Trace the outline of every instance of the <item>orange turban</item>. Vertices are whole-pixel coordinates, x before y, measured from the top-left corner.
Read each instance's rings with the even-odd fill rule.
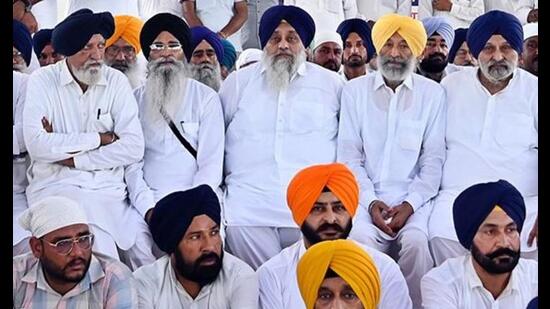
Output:
[[[356,179],[352,172],[344,165],[339,163],[331,163],[333,164],[316,165],[308,167],[298,172],[291,181],[288,187],[287,194],[287,203],[292,212],[294,220],[300,227],[309,214],[314,204],[321,194],[324,187],[328,187],[333,194],[341,201],[348,212],[353,217],[358,206],[359,190]]]
[[[115,43],[119,38],[123,39],[131,45],[133,46],[137,55],[141,50],[139,38],[141,30],[143,26],[143,22],[138,18],[133,16],[125,15],[119,15],[114,17],[115,23],[115,31],[113,35],[106,41],[106,47],[108,47]]]

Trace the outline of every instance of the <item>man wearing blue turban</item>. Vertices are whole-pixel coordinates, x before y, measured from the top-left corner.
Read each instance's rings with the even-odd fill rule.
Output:
[[[423,308],[429,309],[444,308],[493,308],[497,305],[502,308],[525,308],[531,300],[538,295],[538,265],[536,261],[520,258],[520,237],[524,224],[526,210],[522,194],[511,184],[504,180],[493,182],[476,184],[462,191],[453,204],[453,218],[455,231],[462,246],[470,252],[465,255],[448,259],[440,266],[427,273],[421,281]]]
[[[465,66],[477,66],[477,61],[472,55],[466,41],[466,37],[468,30],[467,28],[459,28],[455,30],[455,38],[449,52],[448,59],[449,64],[451,69],[448,71],[456,71],[461,69]]]
[[[64,56],[60,54],[55,51],[52,45],[51,38],[53,29],[42,29],[33,35],[33,47],[34,51],[38,58],[41,67],[52,64],[54,64],[64,59]]]
[[[210,87],[215,91],[218,91],[221,85],[222,80],[220,63],[224,56],[224,47],[221,40],[216,33],[205,27],[201,26],[191,28],[192,46],[193,51],[190,60],[192,78]]]
[[[371,59],[372,60],[376,53],[371,36],[371,27],[364,20],[357,18],[344,20],[338,27],[336,30],[340,36],[343,43],[343,53],[342,62],[344,69],[341,76],[347,81],[366,74],[367,72],[367,65]]]
[[[425,29],[428,37],[426,46],[420,58],[416,72],[439,83],[447,74],[446,70],[448,61],[449,49],[452,46],[455,34],[454,30],[446,17],[436,16],[438,17],[428,17],[422,20]]]
[[[32,47],[32,39],[30,33],[25,25],[20,22],[16,20],[13,20],[13,70],[19,72],[26,73],[28,67],[31,61]]]

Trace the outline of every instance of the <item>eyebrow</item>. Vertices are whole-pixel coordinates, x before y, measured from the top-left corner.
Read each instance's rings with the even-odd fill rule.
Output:
[[[51,242],[55,243],[62,240],[72,239],[73,237],[74,236],[60,236],[53,238]],[[75,236],[74,237],[79,237],[90,234],[89,229],[88,231],[84,231],[79,233]]]

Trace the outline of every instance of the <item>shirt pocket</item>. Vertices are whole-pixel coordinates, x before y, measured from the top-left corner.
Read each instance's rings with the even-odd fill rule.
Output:
[[[527,115],[507,113],[496,116],[495,122],[496,120],[495,141],[501,146],[507,148],[527,148],[536,144],[536,132],[534,126],[534,119]]]
[[[198,10],[204,10],[215,9],[216,4],[216,0],[196,0],[195,2],[197,11]]]
[[[342,0],[324,0],[325,2],[325,7],[329,13],[338,14],[343,13],[343,7]]]
[[[185,122],[181,121],[180,123],[183,133],[184,136],[193,147],[196,151],[198,144],[199,122]]]
[[[95,129],[100,133],[113,132],[114,130],[114,122],[110,113],[106,112],[107,113],[101,114],[94,120],[94,129]]]
[[[399,134],[398,138],[400,147],[405,150],[419,152],[421,145],[423,137],[423,127],[421,121],[404,120],[399,123]]]

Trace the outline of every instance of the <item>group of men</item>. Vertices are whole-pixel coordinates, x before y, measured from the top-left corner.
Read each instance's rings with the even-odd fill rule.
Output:
[[[530,30],[511,14],[493,10],[476,18],[455,46],[459,34],[444,17],[430,17],[421,22],[405,15],[385,14],[371,27],[362,19],[345,19],[334,32],[317,30],[315,19],[298,6],[279,5],[266,9],[259,24],[260,51],[254,64],[244,58],[235,72],[223,64],[227,55],[236,62],[235,50],[225,48],[219,34],[203,26],[191,27],[177,15],[160,12],[143,23],[136,18],[78,9],[50,31],[31,38],[24,25],[14,20],[14,121],[13,125],[14,207],[14,307],[24,307],[39,303],[86,307],[89,302],[101,303],[108,308],[166,308],[174,306],[197,308],[442,308],[525,307],[538,293],[536,251],[538,188],[538,78],[517,66],[533,67],[538,58]],[[16,66],[29,63],[33,45],[45,65],[30,75],[16,72]],[[465,66],[448,72],[451,53],[448,46]],[[139,69],[140,55],[145,59],[144,72]]]

